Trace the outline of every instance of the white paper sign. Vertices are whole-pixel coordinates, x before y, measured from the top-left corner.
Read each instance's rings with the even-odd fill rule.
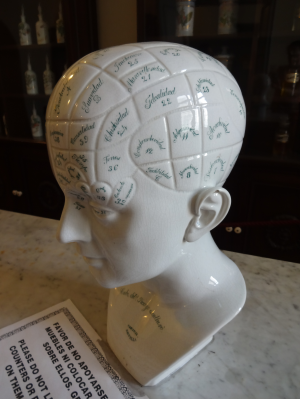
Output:
[[[107,361],[99,344],[99,337],[69,299],[44,311],[0,330],[0,397],[7,399],[23,398],[36,399],[87,399],[91,398],[110,399],[135,399],[135,397]]]

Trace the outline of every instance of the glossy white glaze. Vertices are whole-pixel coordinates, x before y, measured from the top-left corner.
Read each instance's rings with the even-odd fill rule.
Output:
[[[221,253],[214,243],[209,232],[225,217],[230,205],[230,194],[221,187],[232,168],[242,145],[246,118],[245,107],[240,89],[232,76],[222,64],[203,53],[182,45],[166,43],[141,43],[116,47],[89,54],[72,66],[60,80],[52,93],[47,110],[47,137],[50,159],[55,175],[65,194],[66,200],[57,236],[61,242],[77,242],[79,251],[89,264],[91,272],[102,286],[111,288],[108,319],[108,341],[116,355],[132,375],[143,385],[154,385],[183,365],[210,341],[213,335],[239,312],[244,304],[246,293],[244,280],[236,265]]]

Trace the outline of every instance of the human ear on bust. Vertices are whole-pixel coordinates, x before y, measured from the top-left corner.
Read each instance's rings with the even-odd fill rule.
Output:
[[[188,242],[194,242],[218,225],[225,217],[230,209],[231,199],[229,192],[225,189],[221,187],[210,187],[202,190],[197,196],[195,200],[195,210],[194,208],[195,216],[191,220],[185,231],[184,240]]]

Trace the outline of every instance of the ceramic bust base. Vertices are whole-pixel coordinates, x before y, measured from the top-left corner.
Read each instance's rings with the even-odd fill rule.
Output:
[[[175,266],[173,271],[169,272],[167,276],[159,276],[149,281],[112,289],[110,293],[108,312],[108,343],[122,364],[134,377],[140,384],[149,386],[157,384],[180,368],[208,344],[215,333],[232,319],[240,311],[244,304],[246,296],[245,282],[237,266],[222,253],[216,246],[210,234],[207,234],[197,242],[197,249],[194,257],[200,259],[196,269],[192,258],[189,265],[185,265],[177,271]],[[191,273],[195,283],[188,282]],[[93,269],[92,272],[97,279],[97,269]]]

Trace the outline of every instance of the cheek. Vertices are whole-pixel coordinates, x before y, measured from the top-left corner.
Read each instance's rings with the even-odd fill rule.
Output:
[[[104,245],[107,250],[112,267],[116,273],[116,277],[130,278],[135,280],[130,282],[138,282],[152,278],[164,272],[176,259],[180,251],[180,245],[178,245],[172,240],[167,240],[163,230],[161,229],[158,231],[154,228],[139,229],[134,227],[118,241],[114,236],[111,241],[107,241]]]

